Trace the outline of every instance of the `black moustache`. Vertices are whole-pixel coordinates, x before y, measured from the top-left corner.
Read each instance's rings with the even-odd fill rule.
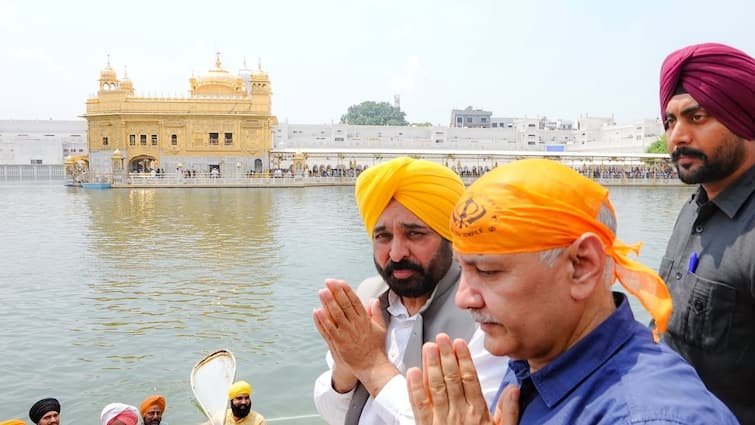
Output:
[[[423,268],[419,265],[415,263],[411,262],[407,260],[403,260],[396,262],[390,261],[386,267],[385,272],[389,274],[396,270],[411,270],[419,272],[424,272]]]
[[[696,150],[686,147],[678,147],[672,152],[671,156],[671,160],[674,162],[678,161],[681,156],[696,157],[701,159],[705,159],[706,155],[700,151]]]

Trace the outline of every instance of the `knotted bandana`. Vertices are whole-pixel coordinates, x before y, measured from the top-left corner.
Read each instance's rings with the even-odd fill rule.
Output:
[[[616,215],[608,197],[608,190],[570,168],[554,161],[543,159],[526,159],[500,166],[477,179],[464,193],[454,210],[451,222],[454,249],[465,254],[506,254],[536,252],[568,246],[586,232],[595,233],[601,240],[608,256],[615,261],[614,275],[628,292],[637,297],[655,320],[658,332],[665,332],[672,306],[670,295],[664,282],[655,271],[629,257],[630,251],[638,255],[641,244],[627,245],[617,239],[612,231],[598,220],[598,213],[603,205]]]

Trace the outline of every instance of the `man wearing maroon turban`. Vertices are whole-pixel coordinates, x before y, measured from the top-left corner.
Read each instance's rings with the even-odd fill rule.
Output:
[[[667,283],[673,302],[673,310],[664,340],[695,367],[707,387],[731,409],[742,424],[755,424],[755,270],[755,60],[744,52],[722,44],[707,43],[685,47],[672,53],[664,61],[661,69],[660,100],[669,151],[682,182],[700,185],[680,211],[658,273]]]

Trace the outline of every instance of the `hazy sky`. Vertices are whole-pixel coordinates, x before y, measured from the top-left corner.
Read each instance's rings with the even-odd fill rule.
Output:
[[[705,41],[723,42],[755,55],[755,0],[679,0],[596,0],[392,1],[244,0],[167,2],[158,0],[86,1],[0,0],[0,119],[74,119],[85,112],[85,99],[97,92],[99,72],[109,60],[121,79],[125,66],[138,94],[187,95],[190,77],[213,68],[216,51],[220,51],[225,70],[238,72],[245,56],[249,68],[256,68],[259,57],[273,84],[273,111],[283,123],[328,123],[339,120],[349,106],[366,100],[391,101],[397,93],[409,121],[448,125],[451,109],[472,106],[492,111],[494,116],[543,116],[573,120],[581,114],[613,116],[620,122],[657,117],[658,70],[664,57],[677,47]]]

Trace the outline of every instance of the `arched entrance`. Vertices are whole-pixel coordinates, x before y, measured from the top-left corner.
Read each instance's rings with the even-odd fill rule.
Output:
[[[263,169],[262,159],[255,159],[254,164],[254,169],[255,173],[262,173]]]
[[[156,169],[159,165],[157,160],[153,157],[148,155],[139,155],[129,160],[128,168],[129,172],[148,172],[152,169]]]

